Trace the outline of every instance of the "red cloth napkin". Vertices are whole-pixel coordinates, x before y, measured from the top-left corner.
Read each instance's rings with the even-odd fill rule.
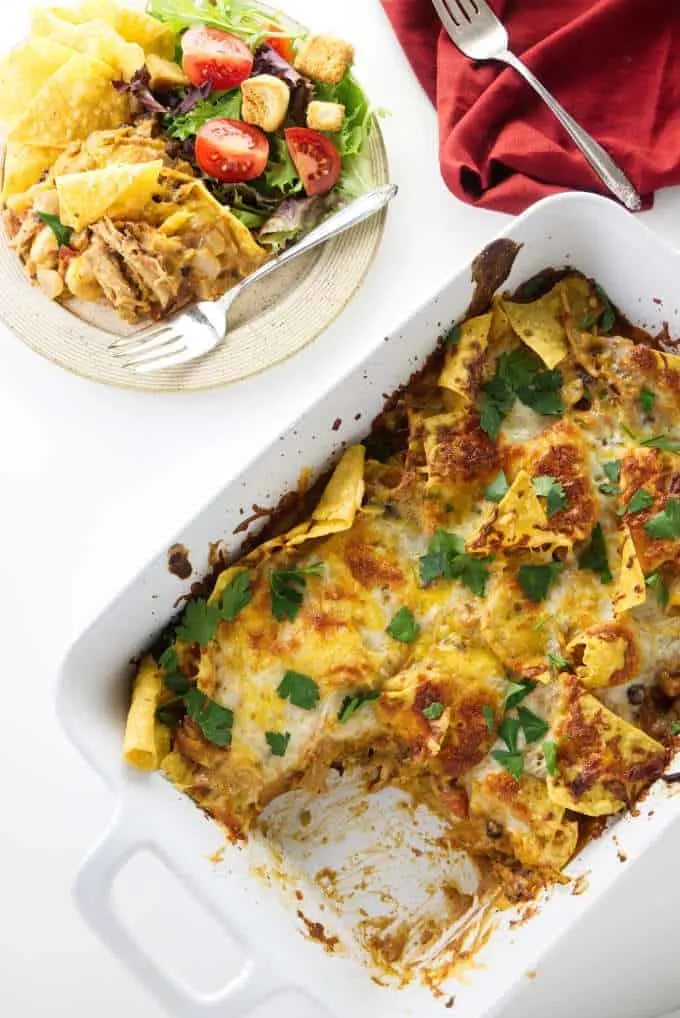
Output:
[[[650,207],[657,188],[680,183],[680,0],[510,0],[492,0],[492,6],[509,31],[510,49],[519,56],[571,114],[602,145],[627,174]],[[430,0],[381,0],[415,73],[436,107],[439,116],[441,173],[450,190],[463,201],[488,208],[516,214],[546,195],[573,189],[609,193],[545,105],[514,70],[492,63],[475,63],[459,53],[442,28]]]

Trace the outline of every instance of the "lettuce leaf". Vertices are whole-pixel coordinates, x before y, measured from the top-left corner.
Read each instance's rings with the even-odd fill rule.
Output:
[[[337,85],[328,85],[321,83],[315,83],[315,98],[321,101],[342,104],[345,108],[345,117],[341,130],[329,135],[339,149],[342,159],[358,155],[363,150],[371,130],[373,115],[365,93],[349,70]]]
[[[335,191],[328,194],[313,197],[287,198],[266,222],[260,231],[258,238],[259,242],[277,252],[302,234],[312,229],[343,203],[340,197]]]
[[[253,49],[266,38],[278,36],[291,39],[303,38],[308,34],[304,26],[281,12],[263,7],[253,0],[213,0],[209,3],[204,0],[148,0],[147,13],[165,23],[178,35],[193,25],[201,24],[227,31],[240,37]]]
[[[183,115],[175,116],[171,113],[164,117],[163,122],[164,129],[171,138],[183,141],[197,133],[201,126],[211,119],[220,118],[240,119],[242,98],[240,88],[228,91],[216,92],[207,99],[197,104],[188,112]]]

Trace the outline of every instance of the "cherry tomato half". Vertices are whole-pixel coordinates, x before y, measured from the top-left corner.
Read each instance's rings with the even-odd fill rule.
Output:
[[[285,37],[277,36],[265,39],[265,42],[269,44],[282,58],[292,65],[294,61],[295,55],[292,40]]]
[[[216,29],[203,26],[196,26],[187,30],[182,39],[182,68],[192,84],[197,86],[209,82],[215,90],[226,90],[235,88],[250,76],[253,65],[253,55],[245,43],[234,35]]]
[[[205,123],[199,130],[196,137],[195,153],[198,164],[207,175],[227,183],[237,183],[253,180],[263,173],[269,157],[269,142],[265,134],[257,127],[240,121],[226,118],[216,118]]]
[[[311,196],[326,193],[335,186],[341,171],[341,158],[338,150],[331,140],[319,132],[306,128],[287,128],[284,133],[291,157],[300,176],[306,193]]]

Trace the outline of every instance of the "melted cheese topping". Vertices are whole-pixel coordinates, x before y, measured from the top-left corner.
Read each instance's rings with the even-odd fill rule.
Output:
[[[532,304],[497,300],[489,313],[462,324],[458,343],[402,393],[377,423],[375,435],[389,439],[384,463],[357,446],[345,453],[311,518],[262,545],[220,576],[210,600],[215,609],[240,573],[247,569],[252,597],[233,618],[221,619],[207,645],[176,643],[181,670],[210,700],[233,713],[230,745],[216,746],[197,718],[184,718],[162,767],[168,775],[236,834],[245,833],[271,798],[303,782],[321,788],[327,767],[334,761],[371,759],[371,773],[409,787],[446,816],[461,847],[495,859],[506,855],[537,871],[558,871],[574,853],[579,835],[578,815],[601,815],[623,809],[662,771],[668,749],[641,729],[680,716],[680,701],[667,692],[680,665],[680,538],[654,538],[643,525],[680,491],[680,459],[674,454],[639,444],[643,439],[677,424],[680,373],[676,360],[629,339],[598,334],[596,322],[603,312],[600,294],[582,277],[568,277]],[[297,570],[297,604],[280,618],[273,612],[272,589],[281,570]],[[282,680],[292,674],[316,691],[310,703],[282,692]],[[484,491],[502,469],[509,488],[496,504]],[[652,412],[639,406],[642,387],[658,394]],[[652,505],[629,504],[641,487],[650,494]],[[561,403],[544,402],[556,379]],[[520,375],[504,374],[519,350]],[[271,735],[286,743],[273,753]]]

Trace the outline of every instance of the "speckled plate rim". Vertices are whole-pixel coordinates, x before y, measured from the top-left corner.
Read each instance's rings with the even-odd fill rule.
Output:
[[[62,304],[50,301],[29,279],[3,232],[0,242],[0,319],[21,342],[51,363],[89,381],[139,392],[176,393],[216,389],[260,374],[294,356],[320,336],[337,319],[359,291],[376,256],[383,237],[387,209],[325,245],[320,254],[309,256],[303,270],[287,293],[231,331],[225,344],[199,361],[155,374],[142,375],[125,368],[107,347],[116,335],[79,317]],[[388,156],[380,125],[374,116],[365,156],[376,186],[389,182]],[[267,287],[275,285],[276,274],[261,283],[262,303],[267,304]],[[255,362],[248,366],[246,362],[253,353]]]

